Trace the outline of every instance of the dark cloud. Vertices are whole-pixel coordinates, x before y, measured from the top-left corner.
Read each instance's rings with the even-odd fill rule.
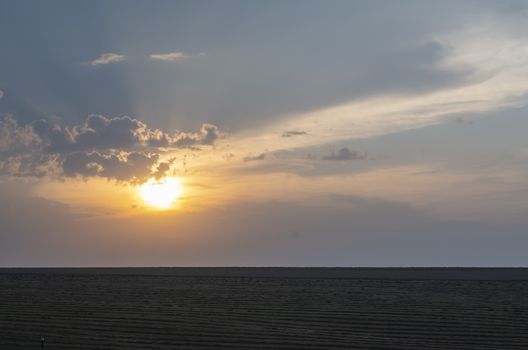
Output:
[[[215,125],[209,124],[203,124],[199,132],[195,133],[180,133],[172,139],[171,146],[184,147],[189,147],[197,145],[212,145],[216,140],[222,136],[218,129]]]
[[[260,154],[255,156],[247,156],[243,158],[243,161],[246,162],[255,161],[264,160],[266,156],[265,152]]]
[[[457,117],[456,119],[455,117],[455,123],[464,125],[468,125],[472,124],[472,121],[461,117]]]
[[[0,156],[4,157],[27,153],[41,146],[41,141],[40,139],[32,127],[28,125],[24,126],[19,126],[14,118],[8,115],[0,119]]]
[[[138,182],[143,181],[152,175],[152,169],[159,159],[159,155],[140,152],[133,152],[126,154],[102,154],[95,152],[90,153],[82,152],[75,152],[66,156],[62,164],[63,174],[67,177],[74,177],[79,176],[83,177],[98,176],[114,179],[120,181],[127,181]]]
[[[63,127],[57,123],[44,119],[20,126],[14,118],[7,116],[0,120],[0,174],[15,176],[44,176],[51,173],[66,177],[83,176],[81,177],[98,176],[125,181],[139,181],[149,176],[162,177],[170,168],[172,161],[161,162],[160,154],[171,148],[182,148],[212,145],[222,135],[216,126],[205,123],[198,132],[177,132],[170,134],[158,129],[151,129],[143,122],[127,116],[108,118],[98,115],[90,115],[83,124],[71,127]]]
[[[40,120],[32,124],[32,129],[44,140],[49,151],[58,153],[87,150],[106,150],[111,149],[115,150],[143,148],[147,147],[160,148],[170,148],[193,147],[201,145],[211,145],[222,135],[216,126],[209,124],[203,124],[199,132],[177,132],[170,134],[158,129],[151,129],[143,122],[127,116],[109,118],[99,115],[90,115],[82,125],[67,128],[63,128],[59,125],[45,120]]]
[[[155,173],[153,174],[156,179],[159,179],[166,175],[169,170],[170,170],[171,166],[171,165],[175,160],[175,158],[173,158],[166,162],[160,162],[157,167]]]
[[[284,131],[282,135],[282,137],[288,138],[289,137],[305,135],[308,134],[304,131]]]
[[[43,177],[47,175],[55,173],[60,162],[59,161],[57,155],[37,154],[29,154],[25,155],[17,155],[8,157],[0,161],[0,175],[9,175],[15,177]]]
[[[349,149],[345,147],[340,149],[337,153],[333,152],[332,151],[331,155],[325,156],[324,155],[322,159],[327,160],[342,161],[351,160],[355,160],[364,159],[365,155],[357,151]]]

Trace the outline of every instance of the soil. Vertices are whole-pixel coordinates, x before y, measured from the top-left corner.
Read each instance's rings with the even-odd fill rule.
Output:
[[[528,349],[528,269],[392,268],[149,268],[94,269],[0,269],[0,349],[41,349],[41,337],[45,338],[45,349],[254,349]]]

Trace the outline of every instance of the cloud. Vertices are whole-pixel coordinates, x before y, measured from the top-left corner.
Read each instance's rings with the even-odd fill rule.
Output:
[[[170,134],[159,129],[151,129],[143,121],[127,116],[109,118],[99,115],[90,115],[83,124],[69,128],[63,128],[59,125],[45,120],[40,120],[33,123],[31,128],[44,142],[48,151],[60,153],[87,150],[115,150],[145,148],[172,148],[193,147],[201,145],[211,145],[219,138],[223,136],[216,126],[209,124],[203,124],[199,132],[177,132]]]
[[[345,147],[346,148],[341,148],[337,153],[333,152],[329,155],[327,156],[323,156],[322,160],[329,160],[340,161],[353,160],[364,159],[365,155],[362,154],[357,151],[353,150],[351,150]]]
[[[103,53],[97,58],[88,63],[93,66],[104,65],[112,63],[118,63],[123,61],[126,60],[126,56],[113,53]]]
[[[266,155],[265,153],[261,153],[261,154],[254,156],[247,156],[243,158],[243,161],[246,162],[256,161],[263,160],[265,159]]]
[[[170,145],[181,147],[189,147],[197,145],[212,145],[215,141],[224,136],[219,130],[217,126],[211,124],[203,124],[199,132],[195,133],[180,133],[174,136],[170,141]]]
[[[40,146],[41,140],[30,125],[19,126],[16,121],[12,116],[8,115],[0,119],[0,156],[9,156],[28,152],[35,148]]]
[[[137,152],[110,154],[101,154],[97,152],[76,152],[67,155],[62,163],[63,173],[65,177],[73,177],[80,176],[84,177],[97,176],[114,179],[122,181],[142,182],[152,175],[153,166],[158,162],[159,155],[150,153],[141,152]]]
[[[40,178],[56,173],[59,165],[57,155],[35,153],[37,154],[21,154],[7,157],[7,158],[0,160],[0,175],[6,175],[19,178],[33,177]]]
[[[176,159],[177,158],[173,158],[166,162],[160,162],[157,166],[155,173],[152,175],[158,180],[167,174],[171,168],[171,165]]]
[[[3,98],[4,94],[4,91],[0,89],[0,99]]]
[[[154,60],[170,62],[175,62],[194,57],[198,57],[205,56],[205,53],[200,53],[196,55],[192,55],[186,54],[182,52],[171,52],[167,53],[159,53],[151,54],[149,57]]]
[[[63,127],[57,123],[43,119],[24,125],[19,125],[13,117],[7,116],[0,120],[0,174],[18,177],[54,175],[66,177],[83,176],[81,177],[97,176],[124,181],[140,181],[150,176],[161,177],[169,170],[173,160],[161,161],[161,154],[171,149],[213,145],[223,135],[216,126],[204,123],[198,132],[183,132],[177,131],[171,134],[159,129],[151,129],[142,121],[126,116],[110,118],[99,115],[90,115],[83,124],[70,127]]]
[[[282,135],[282,137],[288,138],[289,137],[305,135],[308,134],[304,131],[284,131]]]
[[[151,59],[163,61],[180,61],[182,60],[191,57],[181,52],[172,52],[168,53],[163,53],[151,54],[150,57]]]
[[[468,125],[472,124],[472,121],[470,120],[468,120],[462,117],[458,117],[454,119],[455,123],[464,125]]]

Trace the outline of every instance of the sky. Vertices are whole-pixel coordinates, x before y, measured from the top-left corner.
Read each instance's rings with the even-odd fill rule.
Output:
[[[200,1],[0,1],[0,266],[528,266],[528,118],[528,3],[521,1]]]

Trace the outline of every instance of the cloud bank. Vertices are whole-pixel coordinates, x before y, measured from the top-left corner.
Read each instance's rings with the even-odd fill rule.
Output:
[[[216,140],[223,136],[215,125],[203,124],[198,132],[187,132],[177,131],[171,134],[161,130],[149,128],[143,121],[127,116],[109,118],[99,115],[90,115],[83,124],[70,127],[63,127],[57,123],[43,119],[24,125],[19,125],[16,119],[10,116],[0,119],[0,174],[18,177],[53,175],[63,177],[84,177],[97,176],[124,181],[142,181],[151,176],[162,177],[170,168],[170,162],[161,162],[161,155],[173,149],[182,148],[196,148],[214,144]]]

